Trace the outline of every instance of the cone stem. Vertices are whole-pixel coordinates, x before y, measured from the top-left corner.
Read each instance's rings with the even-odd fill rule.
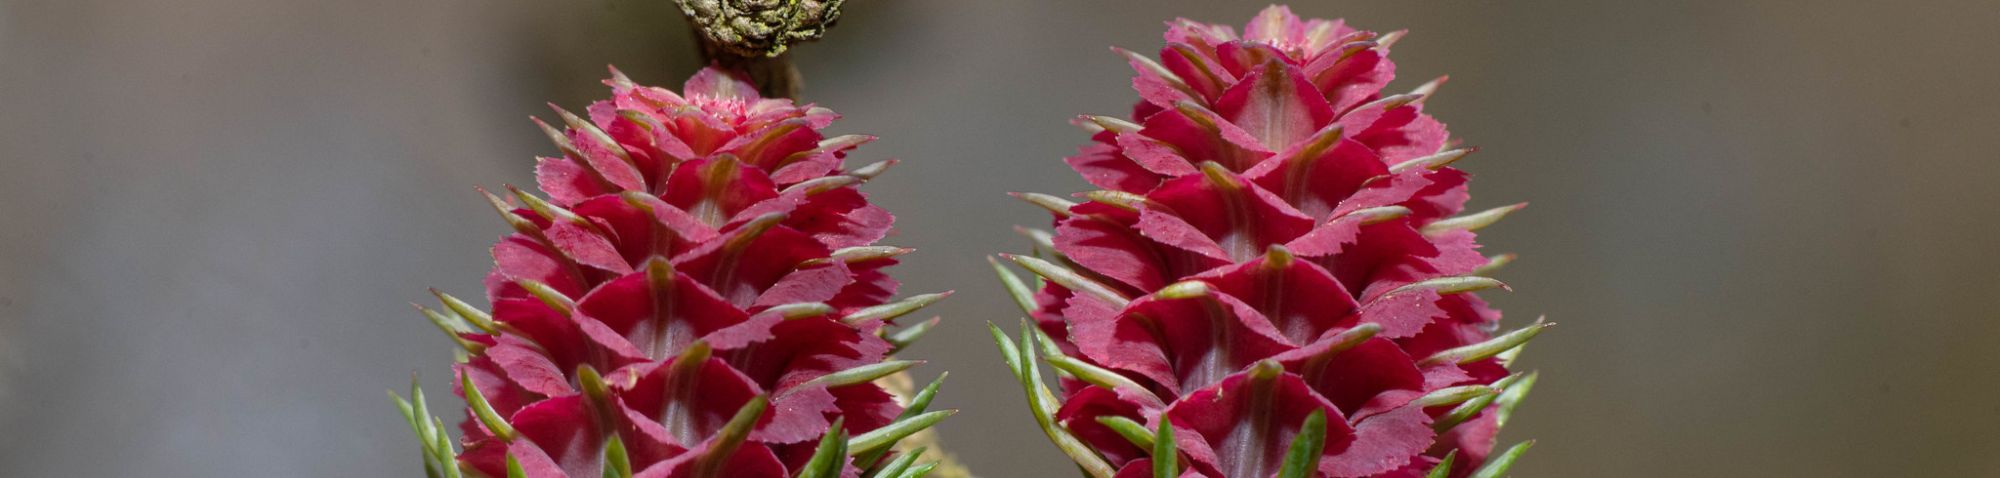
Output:
[[[790,45],[818,39],[839,19],[842,0],[771,2],[740,2],[717,0],[675,0],[684,16],[690,23],[704,61],[712,65],[746,73],[764,97],[794,98],[803,82],[787,54]]]
[[[694,34],[701,47],[700,52],[705,63],[745,73],[763,97],[796,99],[803,82],[801,75],[793,64],[789,53],[772,56],[742,56],[731,51],[728,47],[709,41],[698,31]]]

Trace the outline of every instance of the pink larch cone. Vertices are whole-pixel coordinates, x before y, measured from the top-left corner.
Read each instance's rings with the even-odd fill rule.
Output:
[[[402,406],[425,444],[426,469],[437,476],[618,477],[800,477],[902,476],[926,467],[912,464],[915,453],[891,454],[889,446],[950,413],[924,411],[935,384],[904,407],[873,381],[915,364],[887,357],[923,333],[936,319],[891,331],[891,322],[945,295],[927,294],[889,302],[899,284],[883,272],[907,249],[873,245],[891,228],[892,217],[855,189],[891,164],[885,162],[849,169],[843,162],[849,151],[873,137],[821,135],[837,115],[824,108],[759,97],[749,83],[722,70],[707,68],[688,80],[682,93],[636,84],[613,71],[613,98],[590,105],[586,119],[557,109],[566,129],[541,125],[563,154],[540,160],[535,172],[545,199],[513,188],[513,201],[487,195],[514,230],[491,249],[496,265],[485,281],[490,314],[442,293],[443,311],[423,310],[463,348],[455,391],[467,399],[461,453],[456,453],[418,400]]]
[[[1240,36],[1230,27],[1179,20],[1170,23],[1158,60],[1122,50],[1137,73],[1132,83],[1142,98],[1130,121],[1097,115],[1079,118],[1096,140],[1066,161],[1098,190],[1080,194],[1080,202],[1039,194],[1019,195],[1056,215],[1054,232],[1027,231],[1040,242],[1041,257],[1007,256],[1046,281],[1037,293],[999,269],[1036,326],[1017,343],[996,331],[1046,433],[1090,475],[1256,478],[1276,476],[1393,477],[1494,475],[1505,471],[1525,445],[1490,460],[1499,424],[1525,393],[1533,376],[1511,374],[1506,359],[1544,324],[1495,335],[1501,315],[1473,293],[1502,285],[1482,275],[1509,259],[1479,255],[1473,232],[1520,205],[1457,216],[1467,199],[1466,174],[1448,165],[1469,153],[1450,139],[1444,125],[1421,111],[1439,81],[1402,95],[1381,92],[1395,72],[1387,51],[1401,32],[1384,35],[1348,28],[1341,20],[1301,19],[1275,5],[1251,20]],[[1058,393],[1042,389],[1034,358],[1043,357],[1062,374]]]

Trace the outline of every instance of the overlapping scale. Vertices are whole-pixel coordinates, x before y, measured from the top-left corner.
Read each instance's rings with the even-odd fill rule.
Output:
[[[1064,372],[1049,433],[1089,473],[1101,476],[1153,476],[1155,452],[1143,442],[1164,421],[1170,425],[1182,471],[1206,477],[1257,478],[1275,476],[1307,416],[1319,412],[1327,419],[1314,477],[1421,476],[1449,455],[1462,477],[1489,461],[1499,410],[1517,403],[1519,394],[1497,401],[1501,389],[1525,380],[1508,371],[1498,353],[1516,348],[1542,326],[1496,336],[1499,314],[1474,294],[1501,284],[1477,275],[1494,261],[1478,253],[1472,231],[1496,215],[1457,217],[1467,199],[1465,173],[1448,165],[1466,153],[1422,107],[1436,81],[1405,95],[1384,92],[1396,69],[1387,52],[1401,32],[1383,35],[1351,28],[1338,20],[1302,19],[1276,5],[1262,12],[1241,30],[1183,20],[1172,21],[1156,58],[1121,50],[1135,69],[1134,87],[1142,97],[1130,119],[1084,116],[1077,123],[1095,132],[1091,143],[1065,161],[1098,190],[1073,203],[1041,195],[1023,195],[1056,214],[1055,228],[1040,259],[1009,256],[1045,279],[1039,291],[1016,290],[1042,337],[1024,336]]]
[[[613,71],[611,99],[590,104],[585,118],[558,109],[562,128],[542,125],[562,155],[539,160],[535,176],[546,198],[510,188],[512,198],[488,197],[514,230],[492,247],[496,265],[485,281],[491,315],[443,294],[447,312],[428,311],[466,348],[456,391],[470,402],[462,428],[464,449],[450,473],[539,477],[735,477],[860,476],[886,461],[880,448],[815,460],[823,438],[868,435],[910,414],[873,379],[911,364],[888,360],[894,316],[877,313],[894,296],[898,284],[883,272],[905,249],[873,245],[887,234],[894,219],[856,189],[892,163],[848,167],[846,155],[873,137],[822,135],[836,115],[824,108],[762,97],[742,78],[712,67],[689,79],[681,92],[636,84]],[[426,444],[428,454],[451,454],[452,448]]]

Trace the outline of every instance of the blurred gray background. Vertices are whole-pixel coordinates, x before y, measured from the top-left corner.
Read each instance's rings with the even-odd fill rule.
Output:
[[[2000,7],[1990,0],[1746,2],[1412,0],[1298,3],[1300,14],[1345,18],[1367,29],[1412,31],[1396,49],[1403,90],[1439,74],[1453,79],[1428,107],[1481,153],[1460,165],[1476,174],[1474,208],[1531,200],[1533,207],[1482,234],[1489,251],[1519,251],[1524,259],[1501,274],[1518,292],[1492,296],[1517,324],[1544,313],[1559,324],[1523,357],[1545,377],[1504,440],[1540,439],[1516,476],[1989,476],[2000,447],[2000,369],[1993,366],[2000,321],[1989,298],[1999,289],[2000,93]],[[429,286],[474,296],[501,225],[471,187],[531,183],[531,155],[553,152],[526,119],[550,100],[574,109],[604,95],[604,65],[615,64],[642,82],[675,86],[696,67],[686,28],[666,0],[0,0],[0,405],[0,476],[416,476],[417,446],[383,393],[419,371],[434,395],[444,395],[450,344],[406,306]],[[940,404],[966,410],[943,426],[949,446],[986,477],[1069,476],[1074,469],[1037,433],[982,327],[1016,318],[980,256],[1025,248],[1008,226],[1047,221],[1004,191],[1072,192],[1085,187],[1058,160],[1087,139],[1065,122],[1076,113],[1124,113],[1135,97],[1111,44],[1151,52],[1170,17],[1241,24],[1263,2],[855,0],[828,41],[797,49],[808,99],[845,113],[835,132],[881,134],[858,158],[904,158],[902,167],[866,188],[901,220],[889,243],[920,248],[899,271],[911,292],[953,288],[944,327],[908,355],[932,360],[922,372],[954,371]]]

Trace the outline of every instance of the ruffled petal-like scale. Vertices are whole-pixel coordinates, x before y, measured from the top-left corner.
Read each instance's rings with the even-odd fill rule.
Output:
[[[843,321],[844,315],[888,302],[898,286],[883,270],[896,262],[890,255],[845,261],[834,252],[871,244],[887,235],[894,219],[855,188],[874,174],[844,170],[846,154],[872,136],[825,137],[819,132],[837,116],[822,108],[760,97],[745,79],[708,68],[686,82],[683,94],[613,78],[613,98],[590,105],[587,119],[573,118],[555,138],[564,155],[539,160],[536,177],[548,203],[504,206],[504,213],[522,220],[492,248],[496,266],[485,282],[500,334],[467,333],[463,337],[484,346],[455,368],[518,434],[511,441],[495,435],[468,411],[462,465],[490,476],[506,476],[509,456],[531,477],[601,477],[607,440],[618,437],[637,477],[682,477],[719,463],[725,477],[792,477],[836,419],[844,418],[846,433],[859,434],[888,425],[904,408],[873,382],[830,386],[813,379],[884,360],[892,347],[881,335],[883,320]],[[733,445],[716,441],[726,422],[753,400],[768,400],[768,407],[744,441]],[[608,396],[592,400],[580,379],[585,370],[602,375]]]
[[[1421,476],[1448,453],[1457,452],[1457,475],[1476,468],[1490,451],[1496,431],[1490,409],[1440,435],[1432,422],[1452,407],[1420,407],[1417,398],[1450,386],[1493,383],[1509,373],[1493,358],[1465,364],[1419,364],[1438,351],[1485,341],[1500,315],[1470,292],[1411,286],[1424,281],[1465,276],[1486,263],[1470,231],[1425,227],[1459,213],[1467,199],[1465,173],[1447,165],[1403,164],[1452,150],[1446,126],[1422,112],[1422,97],[1383,92],[1395,72],[1383,36],[1350,28],[1340,20],[1300,19],[1284,7],[1271,7],[1241,29],[1182,20],[1172,21],[1156,60],[1130,54],[1140,100],[1129,123],[1086,116],[1078,124],[1099,125],[1091,143],[1066,160],[1088,183],[1128,199],[1081,202],[1058,215],[1052,244],[1064,263],[1132,300],[1118,304],[1046,282],[1032,317],[1066,355],[1123,375],[1167,400],[1154,403],[1075,380],[1065,380],[1057,419],[1123,476],[1152,476],[1149,455],[1096,421],[1103,416],[1125,417],[1152,427],[1170,420],[1190,476],[1272,477],[1301,421],[1315,409],[1330,418],[1319,473],[1332,477]],[[1364,341],[1342,343],[1343,333],[1367,324],[1380,329]],[[1283,367],[1277,376],[1259,381],[1250,371],[1266,360]]]

